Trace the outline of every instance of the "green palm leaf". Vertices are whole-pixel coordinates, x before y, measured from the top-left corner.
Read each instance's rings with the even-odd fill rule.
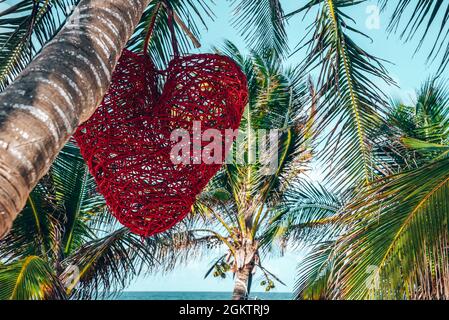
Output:
[[[425,166],[419,169],[401,174],[362,195],[364,199],[356,203],[355,207],[360,213],[354,217],[355,223],[348,235],[344,237],[339,245],[339,249],[342,253],[341,260],[348,259],[352,263],[342,264],[340,287],[346,298],[389,298],[414,297],[417,293],[418,288],[424,290],[428,298],[444,292],[445,288],[425,287],[424,284],[437,274],[444,278],[443,272],[448,268],[444,244],[447,243],[448,221],[448,206],[449,182],[448,159],[444,159]],[[365,285],[370,274],[366,272],[370,266],[376,267],[375,276],[379,278],[379,287],[370,288]],[[433,275],[428,278],[422,273],[428,269]]]
[[[303,7],[287,15],[288,17],[306,10],[319,6],[317,17],[312,26],[311,33],[311,39],[304,42],[302,46],[308,48],[308,54],[302,64],[302,68],[306,73],[318,70],[318,95],[320,99],[317,112],[318,125],[317,130],[325,135],[327,142],[321,159],[331,167],[330,176],[333,184],[343,190],[351,185],[362,181],[366,184],[373,180],[375,171],[375,164],[371,155],[372,142],[369,138],[373,135],[373,128],[376,128],[381,120],[379,113],[386,104],[384,96],[376,84],[377,80],[392,83],[380,59],[366,52],[353,41],[350,34],[362,34],[347,23],[350,19],[343,11],[345,7],[361,3],[347,0],[313,0]]]
[[[420,39],[417,50],[421,48],[427,38],[433,33],[437,35],[429,53],[429,60],[436,60],[440,55],[442,56],[439,68],[439,73],[443,73],[449,62],[449,25],[448,21],[449,15],[449,4],[443,0],[435,0],[431,1],[423,0],[404,0],[396,1],[391,5],[392,1],[382,0],[380,2],[383,7],[394,6],[395,8],[390,20],[389,31],[394,32],[400,28],[402,20],[405,20],[400,36],[407,41],[413,39],[420,34]]]
[[[155,249],[158,244],[154,239],[149,239],[145,242],[137,236],[130,233],[128,229],[122,228],[103,237],[84,244],[63,261],[62,264],[68,268],[75,265],[79,271],[78,276],[72,280],[67,289],[67,293],[73,297],[80,298],[86,298],[101,297],[122,290],[128,285],[130,280],[140,273],[144,267],[148,271],[155,266],[156,261],[154,255]]]
[[[55,192],[51,185],[49,176],[45,176],[37,187],[33,191],[30,195],[26,206],[14,224],[12,230],[5,238],[0,241],[0,259],[5,259],[9,261],[13,261],[23,259],[30,255],[47,256],[52,257],[55,252],[60,235],[59,212],[60,209],[55,200]]]
[[[338,215],[344,203],[343,198],[339,197],[320,185],[304,181],[294,182],[292,187],[286,192],[284,201],[276,209],[279,213],[272,218],[270,227],[267,234],[264,239],[272,241],[278,238],[283,238],[286,240],[290,240],[292,244],[304,246],[331,239],[337,235],[337,229],[332,225],[338,221]]]
[[[48,265],[46,261],[39,257],[35,256],[28,256],[27,258],[10,264],[0,265],[0,300],[29,300],[52,299],[63,299],[65,296],[62,286],[52,271],[52,267]]]
[[[252,49],[261,54],[267,49],[271,49],[277,57],[284,57],[288,52],[288,43],[287,34],[285,28],[285,23],[284,14],[280,0],[231,0],[234,11],[233,23],[243,35],[246,42],[252,44]]]
[[[55,198],[59,206],[64,209],[64,215],[63,226],[64,230],[62,244],[65,254],[69,254],[73,249],[78,247],[87,240],[88,241],[95,238],[94,232],[90,228],[89,223],[98,219],[102,219],[105,214],[106,206],[104,198],[96,191],[96,184],[93,177],[89,174],[87,166],[81,156],[78,147],[70,140],[60,154],[50,170],[49,175],[51,176],[53,186],[56,192]]]
[[[437,156],[444,156],[449,137],[449,108],[448,110],[449,95],[446,82],[432,78],[425,81],[417,93],[417,100],[411,105],[407,105],[399,101],[392,101],[387,110],[385,120],[375,132],[373,139],[376,144],[373,152],[375,160],[378,164],[378,168],[382,168],[380,175],[387,176],[408,169],[416,168]]]
[[[164,69],[173,56],[173,51],[168,22],[167,6],[164,4],[167,0],[157,0],[151,2],[145,11],[138,26],[128,44],[128,47],[132,50],[143,50],[145,39],[149,29],[153,26],[153,31],[148,51],[153,60],[160,69]],[[213,13],[210,6],[211,0],[188,0],[184,1],[178,0],[167,1],[173,9],[175,17],[174,25],[178,44],[181,52],[186,53],[194,46],[200,46],[198,40],[201,34],[200,27],[207,28],[206,20],[214,17]]]
[[[334,286],[330,282],[333,271],[335,270],[334,261],[332,254],[335,243],[331,241],[327,241],[319,244],[311,248],[310,252],[300,264],[298,269],[298,276],[295,285],[294,295],[297,300],[323,300],[338,297],[338,292],[333,291]]]
[[[4,3],[10,6],[0,13],[0,91],[4,89],[26,66],[40,50],[59,30],[76,5],[80,0],[14,0]]]

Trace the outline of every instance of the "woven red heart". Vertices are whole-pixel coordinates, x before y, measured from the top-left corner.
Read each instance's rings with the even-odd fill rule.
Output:
[[[221,167],[220,163],[208,164],[207,159],[198,160],[198,152],[192,150],[194,138],[193,121],[200,121],[202,134],[208,129],[217,129],[224,137],[226,129],[237,129],[248,97],[246,77],[234,61],[227,57],[209,54],[192,55],[173,59],[165,72],[166,81],[161,95],[157,91],[158,73],[147,55],[134,53],[125,50],[113,74],[111,86],[102,103],[89,120],[82,124],[76,133],[75,138],[94,178],[112,213],[119,221],[133,232],[143,236],[148,236],[165,231],[184,218],[190,211],[196,197]],[[169,139],[175,129],[185,130],[184,146],[192,151],[182,163],[176,164],[179,159],[172,155],[173,147],[183,145]],[[224,148],[220,159],[224,161],[230,145],[223,140],[220,144]],[[210,142],[200,141],[200,151],[204,152]],[[218,156],[209,151],[209,157]]]

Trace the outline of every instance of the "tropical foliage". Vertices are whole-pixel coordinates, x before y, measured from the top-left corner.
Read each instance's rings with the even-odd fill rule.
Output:
[[[26,299],[91,297],[100,292],[122,287],[144,267],[153,269],[157,257],[162,257],[168,269],[207,249],[224,248],[225,253],[217,258],[209,273],[220,277],[232,271],[237,280],[234,295],[241,298],[248,295],[255,267],[260,268],[268,290],[280,280],[260,263],[266,256],[307,242],[313,244],[308,258],[301,263],[297,286],[297,298],[399,298],[449,298],[447,254],[448,230],[447,222],[449,185],[449,96],[444,82],[432,78],[424,84],[413,104],[390,102],[379,86],[394,84],[385,67],[386,62],[363,49],[357,42],[366,37],[346,9],[368,2],[349,0],[303,0],[293,12],[285,13],[280,0],[229,0],[233,10],[232,23],[252,48],[250,57],[244,56],[229,42],[222,51],[236,60],[249,78],[250,100],[241,125],[242,139],[234,149],[236,155],[211,182],[199,199],[189,220],[179,228],[143,242],[108,220],[104,204],[74,146],[68,143],[48,174],[31,194],[27,206],[16,221],[12,232],[0,242],[0,298]],[[79,1],[75,0],[14,0],[0,15],[0,90],[4,89],[57,33]],[[212,0],[155,0],[150,3],[127,46],[133,50],[146,49],[159,68],[165,67],[174,52],[166,15],[173,9],[175,34],[181,53],[200,46],[201,30],[216,16]],[[449,6],[445,0],[390,1],[378,0],[380,8],[393,12],[387,30],[405,41],[417,40],[417,51],[430,42],[429,62],[437,62],[439,77],[446,70],[449,59]],[[293,54],[305,54],[299,66],[289,69],[283,67],[283,60],[289,53],[286,23],[301,14],[312,18],[305,34],[296,35],[299,44]],[[257,138],[252,131],[279,129],[278,144],[272,151],[279,161],[271,172],[260,150],[254,147]],[[303,178],[313,155],[328,169],[324,186],[308,183]],[[151,41],[146,41],[150,29],[152,33]],[[67,279],[76,280],[67,287]]]
[[[345,129],[359,137],[360,145],[367,144],[366,149],[355,149],[343,155],[344,166],[340,167],[347,196],[342,196],[340,188],[335,189],[336,198],[344,199],[334,218],[329,221],[309,256],[301,265],[297,286],[297,298],[339,298],[343,299],[392,298],[447,298],[446,270],[447,208],[447,117],[447,93],[443,85],[433,80],[424,85],[414,106],[399,105],[385,106],[378,93],[373,93],[378,106],[374,116],[365,110],[359,113],[361,119],[367,115],[366,130],[361,130],[365,122],[356,120],[357,125],[334,131],[344,135]],[[446,33],[447,21],[444,17],[444,1],[403,1],[393,2],[381,1],[383,6],[395,6],[389,30],[394,31],[400,29],[402,20],[409,14],[401,36],[408,41],[420,32],[423,33],[418,50],[435,24],[440,32],[429,55],[429,59],[434,59],[448,47]],[[323,10],[327,9],[328,15],[318,14],[317,24],[325,31],[334,21],[343,21],[347,16],[339,9],[359,3],[351,1],[311,1],[302,11],[314,5],[322,5]],[[339,99],[340,90],[354,91],[343,100],[348,103],[358,97],[358,89],[362,89],[362,93],[372,92],[357,86],[352,87],[341,81],[339,76],[330,77],[319,73],[325,80],[337,82],[337,88],[332,99]],[[372,76],[383,77],[382,69],[375,70],[376,59],[357,48],[352,59],[358,62],[362,59],[369,59],[364,69],[373,71]],[[370,174],[362,186],[362,176],[353,174],[357,161],[356,154],[363,155],[365,171]],[[318,55],[328,59],[329,54],[320,55],[321,49],[330,43],[322,32],[313,36],[309,43],[323,39],[323,44],[317,49]],[[344,65],[351,66],[351,48],[337,55],[343,57]],[[337,42],[339,48],[350,48],[352,41],[344,39]],[[331,70],[337,69],[336,64],[327,60],[320,64]],[[438,72],[445,70],[447,58],[445,52]],[[343,137],[336,142],[344,141],[355,147],[355,140]],[[324,101],[320,106],[326,106],[326,95],[320,95]],[[353,28],[343,24],[347,30],[359,32]],[[332,103],[335,113],[339,103]],[[334,29],[335,38],[338,34],[338,29]],[[338,149],[330,151],[338,155]],[[332,123],[332,134],[335,127]]]
[[[4,89],[27,65],[40,51],[42,47],[52,39],[64,24],[79,2],[79,0],[7,0],[4,5],[5,9],[0,12],[0,90]],[[145,44],[145,39],[148,32],[152,28],[152,38],[148,45],[148,52],[157,66],[164,67],[171,58],[173,51],[167,16],[170,7],[174,13],[174,25],[177,41],[181,52],[187,52],[194,47],[202,46],[199,41],[201,28],[207,28],[207,23],[214,19],[218,13],[214,13],[214,2],[210,0],[153,0],[146,9],[138,26],[128,44],[130,50],[142,50]],[[278,55],[285,55],[288,47],[282,8],[278,0],[249,1],[245,0],[228,0],[234,11],[234,16],[232,24],[252,41],[257,43],[256,49],[260,52],[267,47],[274,48]]]
[[[0,13],[0,26],[1,30],[0,37],[0,90],[2,90],[19,74],[47,42],[51,40],[63,24],[66,18],[78,4],[79,0],[55,0],[47,1],[19,0],[14,2],[8,1],[4,4],[9,6]]]
[[[260,270],[263,278],[262,283],[269,290],[273,288],[276,282],[283,282],[265,268],[262,263],[267,254],[291,248],[287,244],[291,234],[296,234],[295,240],[305,240],[306,232],[302,238],[299,234],[319,220],[322,213],[307,209],[306,200],[320,202],[325,200],[313,199],[314,195],[306,192],[299,194],[291,190],[301,190],[304,183],[300,180],[306,170],[312,154],[313,123],[313,115],[308,114],[304,102],[311,91],[298,78],[299,74],[292,70],[284,69],[272,51],[267,51],[266,55],[259,55],[255,53],[245,58],[232,43],[228,43],[221,52],[229,55],[240,64],[249,79],[250,101],[246,108],[239,132],[239,137],[230,158],[199,198],[194,209],[195,218],[188,230],[175,235],[173,248],[190,251],[192,247],[199,251],[198,244],[208,249],[225,248],[224,253],[218,257],[207,274],[224,277],[230,271],[235,274],[236,282],[235,299],[249,294],[253,275],[257,266]],[[268,146],[269,134],[275,134],[276,144]],[[238,291],[238,282],[244,282],[246,287],[244,292]],[[178,262],[184,258],[191,259],[192,255],[178,254]],[[304,204],[299,204],[294,201],[299,195]],[[263,147],[263,142],[266,138],[267,146]]]
[[[384,158],[390,156],[391,170],[398,172],[378,180],[338,209],[343,214],[335,225],[327,228],[339,231],[332,244],[327,246],[319,245],[319,249],[310,256],[304,266],[298,285],[298,295],[305,298],[316,297],[361,299],[372,298],[395,299],[435,299],[448,298],[447,283],[447,256],[448,212],[447,201],[449,177],[448,164],[448,91],[444,84],[435,80],[430,80],[423,85],[413,106],[397,103],[392,105],[385,121],[388,125],[379,128],[379,136],[384,137],[381,150]],[[322,271],[333,269],[331,274]]]
[[[15,222],[13,229],[4,239],[0,240],[0,299],[49,299],[94,298],[121,290],[144,268],[150,270],[155,266],[155,246],[151,239],[145,242],[125,229],[118,228],[109,216],[103,198],[96,191],[96,185],[76,147],[70,142],[61,153],[49,172],[30,195],[27,206]]]

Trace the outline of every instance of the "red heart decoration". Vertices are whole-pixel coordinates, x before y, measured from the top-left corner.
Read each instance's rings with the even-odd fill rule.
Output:
[[[165,72],[166,80],[161,96],[157,92],[158,73],[150,59],[145,54],[138,54],[125,50],[113,74],[111,86],[102,103],[90,119],[81,125],[74,136],[94,178],[112,213],[121,223],[135,233],[146,237],[167,230],[185,217],[190,211],[196,197],[221,167],[220,163],[207,164],[215,155],[223,162],[230,148],[230,143],[219,142],[223,152],[221,156],[208,148],[210,141],[202,141],[200,146],[182,159],[191,163],[176,163],[180,158],[172,155],[173,146],[183,146],[191,150],[195,137],[193,127],[194,121],[200,121],[202,134],[208,129],[216,129],[224,138],[226,129],[237,130],[248,98],[248,93],[246,77],[234,61],[226,56],[210,54],[192,55],[173,59]],[[188,141],[170,140],[171,134],[176,129],[182,129]],[[199,159],[197,151],[205,152],[206,157],[196,165]]]

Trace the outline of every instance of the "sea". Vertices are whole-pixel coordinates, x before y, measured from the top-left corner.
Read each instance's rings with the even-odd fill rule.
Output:
[[[123,292],[115,295],[112,299],[119,300],[229,300],[232,294],[229,292]],[[250,300],[292,300],[292,293],[268,292],[255,292],[250,295]]]

